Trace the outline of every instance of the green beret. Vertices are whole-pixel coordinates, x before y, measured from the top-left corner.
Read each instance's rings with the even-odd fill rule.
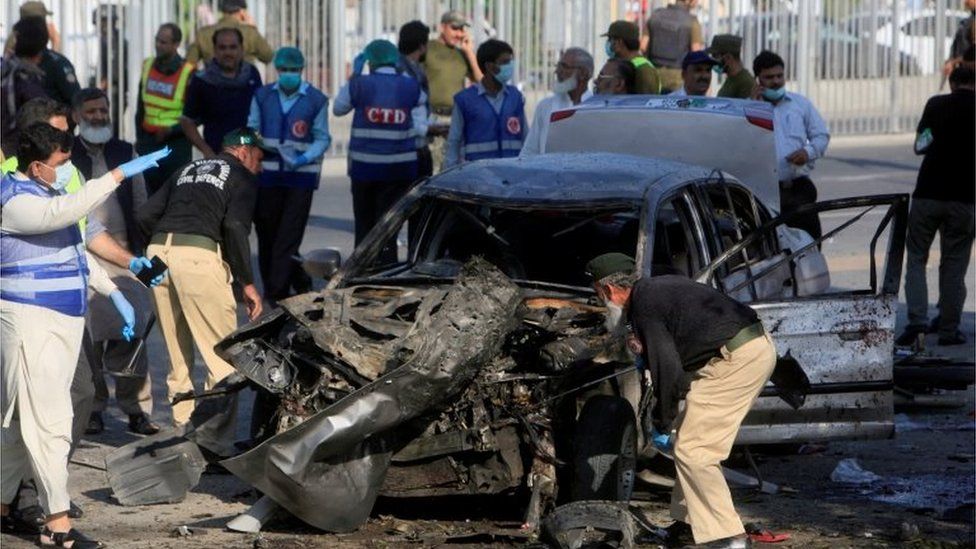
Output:
[[[635,269],[635,260],[631,257],[625,254],[617,252],[613,252],[600,255],[588,262],[585,268],[587,274],[591,276],[594,282],[601,280],[613,274],[620,273],[633,273]]]

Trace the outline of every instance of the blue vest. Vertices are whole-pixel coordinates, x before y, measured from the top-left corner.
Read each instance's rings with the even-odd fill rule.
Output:
[[[0,230],[0,299],[43,307],[71,316],[84,316],[87,306],[87,278],[89,273],[78,223],[73,222],[70,226],[43,234],[11,234]],[[52,197],[51,192],[36,182],[29,180],[19,180],[9,175],[0,180],[0,209],[12,198],[23,193],[48,199]]]
[[[380,73],[357,77],[349,81],[349,90],[352,104],[355,109],[348,152],[350,178],[354,181],[411,181],[417,178],[417,154],[411,114],[412,109],[417,106],[420,95],[420,87],[416,80],[404,75]]]
[[[298,153],[304,152],[314,140],[312,128],[315,117],[327,105],[327,98],[322,92],[311,86],[307,86],[304,94],[300,94],[298,100],[292,105],[287,114],[282,111],[279,93],[271,84],[258,89],[254,94],[260,113],[260,133],[266,145],[270,147],[287,144]],[[295,170],[287,170],[283,160],[277,152],[265,151],[259,181],[259,186],[281,186],[318,189],[321,163],[315,162],[302,166]]]
[[[453,96],[455,108],[459,108],[464,121],[464,142],[461,153],[466,161],[495,158],[518,157],[526,133],[523,95],[514,86],[506,85],[504,98],[500,112],[496,114],[490,102],[480,94],[477,86],[469,87]]]

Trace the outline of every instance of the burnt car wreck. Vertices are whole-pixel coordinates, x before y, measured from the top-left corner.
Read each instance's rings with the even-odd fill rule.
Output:
[[[207,455],[266,496],[251,510],[258,524],[278,505],[314,527],[335,533],[356,530],[369,516],[377,497],[520,494],[525,498],[524,527],[536,532],[557,504],[591,500],[629,501],[634,486],[638,460],[655,451],[644,443],[640,419],[650,394],[621,338],[606,331],[606,310],[597,304],[583,265],[594,256],[611,250],[633,254],[642,275],[683,274],[719,288],[754,307],[774,339],[780,359],[777,372],[747,418],[737,440],[741,444],[883,437],[893,434],[892,361],[894,314],[907,209],[904,195],[839,200],[814,206],[820,211],[850,209],[860,221],[870,210],[884,215],[869,236],[870,280],[866,287],[846,286],[842,275],[830,278],[813,239],[787,245],[777,236],[784,222],[733,177],[675,162],[599,153],[546,155],[532,159],[474,162],[436,176],[415,188],[369,235],[323,290],[286,299],[274,311],[228,336],[215,350],[238,371],[207,395],[201,395],[188,429],[151,436],[117,450],[106,461],[115,497],[125,505],[179,501],[198,480]],[[231,457],[209,433],[210,427],[225,421],[228,403],[246,386],[257,390],[252,432],[259,444]],[[409,244],[394,264],[380,264],[381,251],[410,221]],[[549,529],[576,529],[581,506],[552,516]],[[626,515],[626,506],[603,509],[608,524]],[[880,278],[873,258],[886,255]],[[622,518],[621,531],[639,527]],[[853,222],[825,231],[828,238]]]

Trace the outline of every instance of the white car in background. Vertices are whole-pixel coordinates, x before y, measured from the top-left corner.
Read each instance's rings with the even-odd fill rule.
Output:
[[[903,55],[910,56],[914,59],[921,74],[933,74],[938,73],[949,54],[954,35],[961,21],[968,17],[968,12],[957,10],[946,10],[942,15],[945,19],[943,32],[937,38],[938,26],[938,11],[933,9],[925,9],[899,13],[896,32],[892,13],[880,10],[877,14],[861,13],[849,17],[842,25],[846,30],[863,38],[873,37],[876,44],[889,47],[893,46],[895,34],[897,31],[898,49]]]

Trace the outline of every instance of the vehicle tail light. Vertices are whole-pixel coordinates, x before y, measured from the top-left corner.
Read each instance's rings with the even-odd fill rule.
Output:
[[[575,114],[575,109],[569,109],[565,110],[561,110],[553,112],[550,117],[550,122],[554,122],[560,120],[568,118]]]
[[[746,114],[746,118],[749,123],[770,131],[774,131],[774,123],[772,118],[761,116]]]

